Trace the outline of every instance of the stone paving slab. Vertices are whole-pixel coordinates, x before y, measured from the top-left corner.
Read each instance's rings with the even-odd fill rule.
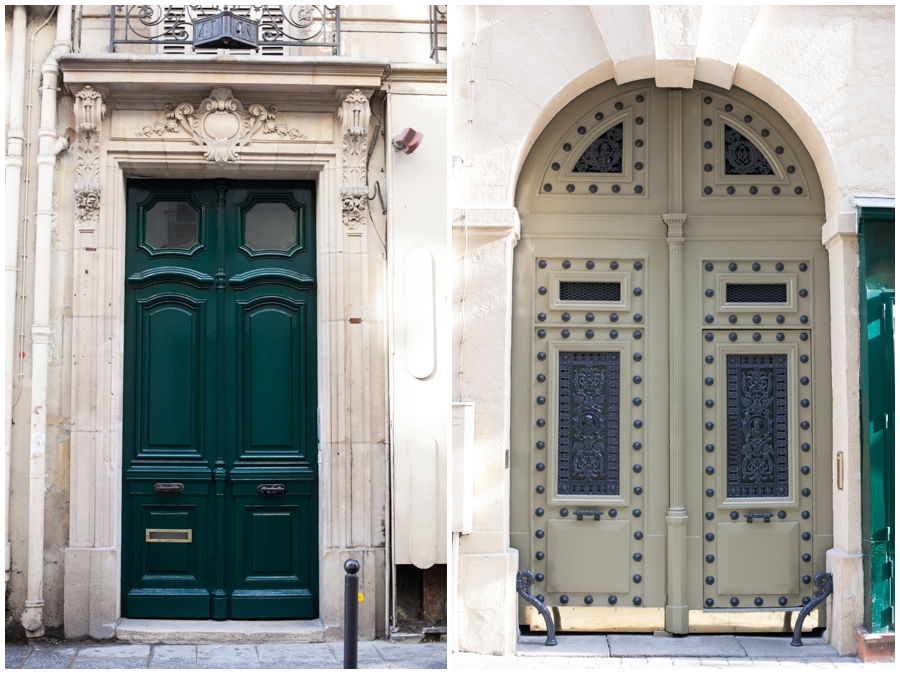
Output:
[[[74,659],[77,649],[72,647],[52,647],[43,646],[35,648],[23,665],[24,669],[42,668],[57,669],[68,668]]]
[[[118,658],[112,659],[90,658],[86,659],[76,658],[73,669],[148,669],[148,658]]]
[[[222,644],[218,645],[197,645],[197,656],[198,664],[201,669],[258,669],[260,665],[258,654],[255,645],[243,645]]]
[[[335,669],[341,667],[328,644],[265,644],[257,645],[260,665],[264,668],[295,669]]]
[[[197,665],[197,646],[193,645],[158,645],[153,647],[150,662],[150,668],[195,668]]]
[[[447,643],[427,643],[419,644],[412,660],[408,652],[409,645],[403,644],[397,644],[377,641],[372,643],[386,664],[387,668],[434,669],[447,669]]]
[[[81,647],[78,653],[78,658],[149,658],[151,647],[149,644],[117,644],[111,645],[99,644]]]
[[[611,657],[628,657],[632,656],[655,657],[680,657],[713,658],[746,657],[745,651],[734,635],[698,635],[682,637],[659,637],[651,635],[617,634],[608,634],[607,638],[609,643],[609,652]]]
[[[557,646],[545,646],[546,636],[520,636],[517,647],[517,655],[531,657],[554,656],[589,656],[606,658],[610,656],[609,644],[606,635],[592,635],[565,634],[557,636]]]
[[[802,637],[803,647],[795,647],[790,645],[792,635],[776,636],[762,636],[749,635],[745,636],[736,636],[737,640],[750,658],[794,658],[798,657],[809,658],[814,656],[831,658],[839,656],[832,646],[822,638],[806,636]]]

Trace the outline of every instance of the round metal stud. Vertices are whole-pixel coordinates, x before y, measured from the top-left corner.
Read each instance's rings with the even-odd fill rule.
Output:
[[[537,317],[540,322],[546,321],[547,316],[546,313],[542,312],[537,314]]]
[[[553,188],[552,185],[553,184],[548,183],[544,185],[544,190],[547,192],[551,192]]]
[[[643,187],[640,185],[636,185],[634,188],[634,192],[637,194],[641,194],[643,191]]]
[[[537,463],[535,467],[538,472],[543,472],[545,469],[545,464],[540,462],[538,463]]]
[[[634,464],[633,468],[633,472],[635,473],[639,473],[642,472],[642,466],[639,464]]]
[[[811,536],[810,532],[803,532],[801,535],[802,540],[807,541],[811,540]]]
[[[734,607],[737,607],[740,603],[738,598],[733,596],[730,600],[730,605]]]
[[[635,101],[636,99],[636,102],[640,103],[644,102],[644,96],[642,95],[637,95]]]
[[[806,510],[805,510],[801,512],[801,518],[805,520],[810,518],[810,512]]]
[[[762,129],[761,131],[761,135],[764,137],[768,137],[770,133],[768,129]]]
[[[635,119],[635,123],[638,125],[642,125],[644,121],[645,120],[641,117],[636,117]]]
[[[715,446],[714,445],[710,443],[705,446],[705,451],[709,453],[711,453],[715,450]]]
[[[714,600],[711,598],[707,598],[705,601],[705,605],[708,607],[713,607],[714,605]]]
[[[560,602],[563,604],[568,604],[569,602],[569,597],[566,595],[561,595],[560,598]]]
[[[705,319],[706,323],[713,323],[714,321],[714,316],[710,314],[708,314],[709,315],[706,315],[704,321]]]
[[[536,398],[536,401],[538,405],[544,405],[546,402],[546,397],[541,395]]]
[[[633,491],[635,495],[641,495],[643,490],[641,486],[637,486],[635,487],[634,487]]]
[[[761,340],[761,334],[757,332],[754,332],[752,336],[753,341],[757,341],[757,342]]]
[[[714,264],[710,262],[709,262],[705,264],[705,270],[708,272],[712,272],[714,269]]]
[[[640,287],[635,287],[633,290],[633,294],[636,296],[641,296],[643,291],[642,290]]]
[[[619,268],[619,263],[614,260],[613,261],[609,263],[609,268],[613,270],[614,271]]]
[[[802,354],[800,357],[800,362],[806,364],[809,360],[809,356],[806,354]]]
[[[761,316],[759,315],[754,315],[752,318],[752,322],[755,324],[759,324],[761,321]]]
[[[544,509],[540,507],[537,507],[535,511],[535,515],[538,517],[542,517],[545,513]]]
[[[535,536],[539,539],[540,539],[544,538],[545,534],[544,530],[539,529],[535,532]]]
[[[632,448],[636,451],[637,451],[642,449],[642,443],[638,441],[637,441],[633,443]]]
[[[557,162],[553,162],[551,166],[552,170],[557,171],[560,169],[560,164]]]
[[[728,337],[730,341],[735,342],[733,341],[737,341],[738,337],[738,335],[736,333],[732,332],[733,333],[729,333]]]
[[[602,112],[598,112],[594,114],[596,121],[601,121],[604,119],[604,115]]]
[[[640,419],[636,419],[633,423],[633,426],[638,429],[642,427],[643,424],[641,420]]]
[[[639,596],[635,596],[632,600],[633,605],[638,606],[642,605],[642,598]]]
[[[643,335],[641,331],[637,330],[633,332],[633,338],[637,340],[641,339]]]
[[[635,352],[633,355],[633,360],[637,362],[641,361],[642,360],[642,356],[640,352]]]
[[[536,422],[537,426],[542,428],[546,425],[546,421],[542,418],[538,418]]]
[[[639,552],[635,552],[632,557],[634,562],[641,562],[642,560],[642,554]]]
[[[775,265],[776,272],[777,271],[783,271],[784,267],[783,263],[779,262]]]
[[[711,364],[714,363],[714,356],[710,354],[708,354],[704,359],[707,364]]]
[[[611,594],[608,598],[608,602],[611,606],[616,604],[618,600],[616,596]]]
[[[714,385],[714,381],[713,377],[706,377],[704,381],[705,385],[710,386]]]
[[[711,172],[713,169],[713,165],[708,163],[703,166],[705,172]]]
[[[584,598],[584,603],[590,606],[593,602],[593,597],[590,595],[586,595]]]
[[[706,422],[705,425],[706,430],[711,431],[714,429],[714,423],[710,421],[708,422]]]
[[[618,184],[614,184],[611,188],[611,191],[616,194],[620,192],[621,188]]]
[[[803,191],[803,188],[799,186],[798,186],[794,188],[794,193],[797,195],[802,195]]]
[[[738,319],[737,316],[732,314],[732,315],[729,316],[729,323],[734,324],[736,323]]]
[[[581,135],[583,135],[586,133],[586,129],[584,126],[580,126],[577,128],[577,132]]]
[[[758,188],[755,186],[751,186],[749,189],[749,193],[752,195],[756,195],[758,192]]]
[[[801,451],[805,452],[809,452],[811,448],[810,444],[808,443],[803,443],[801,446]]]
[[[634,574],[632,579],[635,584],[638,584],[642,582],[642,576],[639,574]]]
[[[585,263],[585,267],[590,270],[594,269],[595,265],[594,261],[590,260],[589,260]]]
[[[709,408],[713,408],[715,403],[713,399],[707,399],[705,402],[705,406]]]
[[[804,272],[806,272],[808,268],[808,265],[805,263],[800,263],[799,266],[799,271]]]
[[[540,361],[542,361],[546,359],[546,353],[544,352],[539,352],[537,355],[537,359]]]
[[[540,561],[544,559],[546,554],[542,551],[537,551],[535,555],[536,559]]]
[[[704,144],[704,148],[707,149],[712,149],[713,145],[714,144],[710,141],[705,141]]]
[[[780,606],[786,606],[788,602],[787,598],[783,596],[779,597],[778,602]]]
[[[726,189],[727,194],[731,195],[735,194],[736,190],[734,186],[728,186]]]
[[[710,564],[715,562],[715,556],[711,554],[706,554],[705,559],[706,563],[710,563]]]
[[[805,497],[807,497],[811,495],[811,490],[807,487],[808,488],[803,488],[801,491],[801,495]]]
[[[567,192],[572,193],[575,191],[575,186],[572,184],[567,184],[566,188]]]
[[[756,272],[760,271],[761,267],[761,266],[758,262],[754,262],[751,266],[752,270]]]
[[[610,313],[609,320],[612,322],[617,322],[619,318],[618,314],[614,313]]]
[[[777,514],[778,519],[782,519],[781,520],[785,519],[787,515],[786,511],[782,510],[780,510]]]
[[[636,508],[632,510],[632,513],[633,517],[638,518],[641,516],[641,510],[637,508]]]
[[[614,518],[617,517],[617,513],[618,514],[616,509],[612,508],[613,509],[609,509],[608,513],[607,513],[610,518]]]
[[[645,142],[641,139],[636,139],[635,142],[635,146],[639,148],[643,147],[644,143]]]
[[[535,490],[537,494],[543,494],[545,491],[545,487],[542,485],[538,485]]]
[[[801,422],[801,427],[803,430],[807,430],[811,427],[810,426],[809,422],[804,420],[804,421]]]
[[[561,318],[564,322],[568,322],[571,318],[571,316],[568,312],[564,312],[561,316]]]
[[[731,511],[729,515],[730,519],[735,520],[739,519],[740,515],[737,511]]]
[[[715,513],[709,511],[705,513],[705,517],[708,521],[712,521],[715,517]]]
[[[809,400],[804,398],[805,399],[801,399],[800,404],[800,406],[804,408],[808,408],[810,404]]]
[[[728,269],[733,272],[737,270],[738,269],[738,265],[736,263],[732,262],[728,264]]]
[[[544,441],[543,440],[539,440],[536,444],[536,448],[539,450],[543,450],[546,446]]]
[[[593,338],[595,334],[593,330],[589,329],[585,331],[585,336],[588,340]]]
[[[635,261],[633,264],[633,268],[638,271],[640,271],[643,267],[643,265],[641,261]]]
[[[570,151],[572,146],[568,143],[564,143],[562,147],[564,151],[568,152],[569,151]]]
[[[798,295],[802,298],[806,298],[809,294],[807,289],[800,289]]]
[[[705,579],[706,584],[708,585],[712,585],[715,583],[715,579],[711,576],[707,576]]]
[[[571,268],[571,262],[568,260],[564,260],[561,265],[564,269],[568,269]]]
[[[715,493],[713,489],[711,488],[710,488],[705,491],[707,497],[713,497]]]
[[[785,336],[783,333],[779,332],[776,335],[776,340],[780,342],[785,340]]]
[[[546,287],[542,286],[538,288],[538,291],[539,295],[546,295],[548,291]]]
[[[780,193],[780,188],[777,186],[773,186],[771,189],[772,194],[775,195],[779,195]]]
[[[640,531],[635,531],[634,535],[633,536],[635,540],[642,540],[644,534]]]
[[[634,375],[633,379],[633,383],[636,384],[641,384],[642,382],[642,377],[639,375]]]
[[[616,102],[614,106],[616,110],[622,110],[624,106],[625,105],[621,102]]]
[[[810,602],[811,600],[808,596],[804,596],[801,602],[803,606],[804,606]]]
[[[542,339],[546,337],[546,330],[542,329],[539,329],[537,332],[537,336]]]
[[[595,194],[598,190],[598,186],[595,184],[591,184],[588,188],[590,193]]]
[[[560,516],[565,517],[569,516],[569,512],[567,508],[562,508],[560,511]]]
[[[810,584],[812,580],[812,579],[810,575],[803,575],[802,580],[803,584]]]
[[[547,267],[547,261],[542,259],[538,263],[539,268],[544,269]]]
[[[743,117],[745,123],[751,123],[753,120],[752,116],[748,114]]]
[[[634,398],[633,399],[633,405],[638,406],[639,406],[643,403],[642,402],[641,398],[637,397],[636,397]]]
[[[759,607],[763,605],[763,599],[760,597],[755,597],[754,602],[755,606]]]
[[[712,98],[708,96],[707,95],[704,99],[704,103],[707,104],[711,104],[712,102]]]
[[[708,196],[713,193],[713,188],[708,186],[707,186],[703,188],[703,194],[704,194]]]
[[[706,126],[708,127],[712,126],[712,120],[709,118],[705,118],[703,121],[704,126]]]
[[[543,383],[546,381],[546,377],[543,373],[539,373],[536,378],[539,383]]]
[[[705,469],[705,473],[708,475],[712,475],[716,472],[713,466],[707,466]]]
[[[534,575],[537,582],[542,582],[546,579],[543,573],[538,573]],[[543,599],[542,598],[539,600],[543,602]]]
[[[609,334],[610,338],[615,339],[618,337],[618,332],[615,330],[610,330]]]
[[[804,553],[801,558],[803,562],[810,562],[811,560],[811,555],[808,553]]]
[[[642,314],[636,312],[633,316],[633,321],[637,323],[638,323],[642,322],[643,318]]]
[[[776,154],[780,155],[784,153],[784,148],[781,146],[777,146],[775,149]]]
[[[585,316],[586,321],[589,322],[593,322],[595,319],[595,315],[592,313],[587,313]]]
[[[705,538],[707,542],[712,542],[716,539],[714,534],[710,532],[705,535]]]
[[[561,336],[564,338],[569,338],[571,333],[570,332],[568,329],[563,329],[561,332]]]
[[[706,289],[705,292],[706,297],[713,297],[714,295],[715,294],[713,289],[709,288],[710,289]]]

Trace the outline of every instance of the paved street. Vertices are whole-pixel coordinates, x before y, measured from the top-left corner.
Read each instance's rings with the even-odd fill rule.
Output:
[[[803,636],[803,647],[790,647],[790,636],[691,635],[686,637],[655,637],[651,635],[612,634],[608,635],[558,635],[558,646],[544,647],[544,637],[533,636],[521,637],[515,656],[495,656],[455,653],[450,656],[450,669],[605,669],[680,670],[703,667],[703,671],[728,668],[729,674],[744,668],[762,671],[774,669],[815,669],[874,672],[884,670],[894,671],[894,662],[882,665],[863,664],[855,657],[839,657],[832,647],[820,637]]]
[[[5,647],[5,668],[38,669],[169,669],[258,669],[262,668],[321,669],[341,669],[343,659],[343,643],[333,643],[234,645],[159,645],[131,644],[88,644],[63,642],[58,644],[10,644]],[[360,669],[446,669],[446,643],[426,644],[393,644],[380,642],[360,642],[358,648],[358,665]]]

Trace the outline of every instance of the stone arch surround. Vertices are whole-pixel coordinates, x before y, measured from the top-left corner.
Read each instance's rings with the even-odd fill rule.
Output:
[[[858,406],[859,352],[856,210],[849,198],[855,194],[894,194],[893,7],[702,7],[541,7],[541,22],[528,14],[536,8],[464,7],[454,86],[455,153],[463,157],[456,171],[453,221],[457,240],[466,239],[467,266],[457,272],[471,290],[474,281],[505,295],[511,276],[511,253],[519,234],[519,221],[514,202],[517,180],[527,155],[546,124],[576,96],[611,78],[620,84],[653,77],[660,87],[690,87],[694,81],[744,89],[773,107],[796,131],[814,160],[825,193],[826,217],[821,238],[829,253],[832,329],[834,452],[845,452],[845,488],[833,487],[835,547],[828,553],[828,570],[834,573],[836,591],[828,606],[828,638],[841,654],[856,653],[856,627],[862,624],[863,604],[859,477],[860,452]],[[476,441],[509,448],[508,413],[509,304],[493,300],[491,322],[504,327],[505,339],[480,350],[469,336],[453,356],[463,373],[454,393],[455,400],[472,400],[483,405],[476,415],[476,427],[489,410],[504,419],[502,443],[476,433]],[[465,582],[483,583],[483,573],[507,574],[508,586],[513,551],[486,544],[487,536],[459,549],[472,558],[460,564],[460,647],[466,650],[506,650],[516,626],[500,625],[477,637],[493,617],[466,598]],[[504,518],[476,495],[475,531],[495,535]],[[464,301],[454,342],[459,344],[459,326],[483,314],[483,300]],[[508,510],[508,483],[501,480],[502,457],[479,476],[494,489],[503,483]],[[464,363],[488,363],[487,351],[495,357],[476,375],[467,374]],[[492,273],[468,255],[475,246],[482,260],[498,263]],[[507,613],[516,600],[501,590]],[[547,31],[549,25],[566,25],[566,31]],[[481,381],[501,382],[481,390]]]

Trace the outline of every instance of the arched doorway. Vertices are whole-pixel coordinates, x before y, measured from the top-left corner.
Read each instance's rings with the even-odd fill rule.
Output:
[[[825,552],[832,546],[829,304],[827,254],[820,240],[825,211],[822,189],[813,163],[796,134],[772,108],[745,92],[698,84],[693,90],[665,90],[646,80],[618,87],[611,81],[580,95],[547,125],[524,163],[515,198],[523,229],[514,260],[511,440],[511,542],[538,580],[534,590],[552,610],[560,630],[675,631],[789,630],[791,616],[814,595],[814,574],[825,569]],[[520,605],[520,624],[541,625],[535,611]],[[821,609],[806,627],[826,624]]]

